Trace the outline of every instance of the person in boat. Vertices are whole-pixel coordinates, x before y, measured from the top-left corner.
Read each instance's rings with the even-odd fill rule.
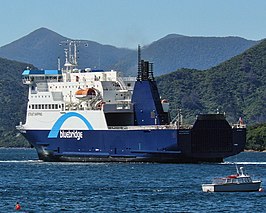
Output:
[[[20,204],[19,203],[18,201],[15,206],[15,210],[20,210],[21,208]]]

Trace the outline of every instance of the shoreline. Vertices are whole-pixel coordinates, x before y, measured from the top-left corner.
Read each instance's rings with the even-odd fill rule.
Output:
[[[259,151],[253,150],[246,150],[245,148],[244,152],[266,152],[266,150]]]

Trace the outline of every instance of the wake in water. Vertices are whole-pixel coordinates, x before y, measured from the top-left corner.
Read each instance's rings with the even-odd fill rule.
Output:
[[[108,165],[108,163],[100,162],[101,163],[87,162],[45,162],[41,160],[0,160],[0,163],[24,163],[28,164],[26,163],[35,164],[42,164],[59,165],[91,165],[95,166],[100,165]]]
[[[38,160],[0,160],[0,163],[39,163],[44,161]]]
[[[43,162],[45,161],[34,159],[36,160],[0,160],[0,163],[37,163],[60,164],[67,164],[82,165],[86,164],[97,165],[109,164],[107,163],[100,163],[82,162]],[[235,162],[226,161],[219,164],[229,164],[250,165],[266,165],[266,162],[243,162],[237,161],[239,162],[233,161]]]
[[[266,165],[266,162],[224,162],[220,164],[235,164],[242,165],[240,164],[245,165],[250,165],[248,164],[253,165]]]

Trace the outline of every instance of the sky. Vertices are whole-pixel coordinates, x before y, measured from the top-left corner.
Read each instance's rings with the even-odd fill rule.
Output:
[[[214,36],[218,37],[231,36],[237,36],[252,40],[258,40],[266,38],[266,0],[0,0],[0,46],[8,44],[24,36],[41,27],[45,27],[71,39],[81,39],[95,41],[102,44],[107,44],[115,46],[136,49],[138,44],[143,45],[149,44],[167,35],[172,33],[190,36]]]

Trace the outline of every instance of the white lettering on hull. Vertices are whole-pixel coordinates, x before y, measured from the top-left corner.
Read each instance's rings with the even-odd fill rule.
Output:
[[[77,131],[78,130],[69,131],[71,130],[66,131],[60,130],[60,138],[77,138],[75,139],[79,140],[83,138],[83,132]]]

